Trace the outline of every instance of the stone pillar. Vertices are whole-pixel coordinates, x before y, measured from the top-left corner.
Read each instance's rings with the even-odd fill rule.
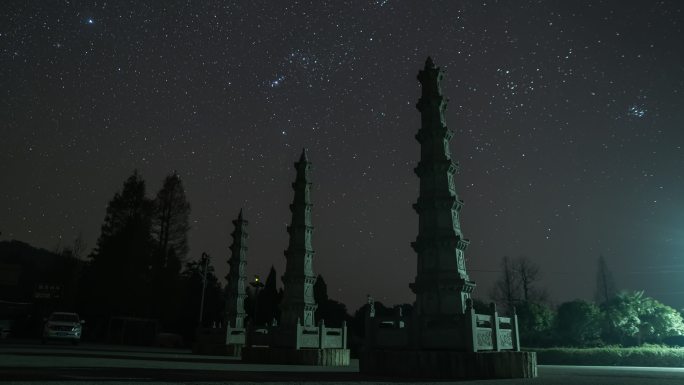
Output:
[[[513,314],[511,318],[511,323],[512,323],[511,327],[512,337],[513,349],[516,351],[520,351],[519,333],[518,324],[518,320],[516,310],[514,305],[513,310]]]
[[[469,345],[467,351],[474,352],[478,352],[477,331],[477,316],[476,312],[473,307],[472,299],[469,298],[466,302],[466,316],[465,335],[465,339]]]
[[[498,313],[496,307],[496,305],[493,301],[490,305],[491,326],[492,332],[492,344],[493,350],[497,351],[501,351],[500,344],[500,336],[499,338],[500,327]]]
[[[319,330],[319,345],[318,345],[320,349],[324,349],[326,346],[325,347],[325,342],[326,330],[324,320],[321,319],[318,326]]]
[[[317,307],[313,293],[313,287],[316,280],[316,276],[313,271],[312,265],[314,253],[312,246],[312,238],[313,228],[311,220],[311,211],[312,205],[310,199],[311,184],[309,180],[309,172],[311,164],[308,160],[306,150],[303,150],[299,160],[295,163],[296,173],[296,178],[292,186],[294,190],[294,198],[290,208],[292,215],[291,224],[287,228],[289,235],[289,248],[284,252],[286,259],[286,269],[282,278],[284,285],[284,296],[281,306],[282,311],[280,324],[285,327],[292,327],[301,320],[303,327],[315,327],[314,313]]]

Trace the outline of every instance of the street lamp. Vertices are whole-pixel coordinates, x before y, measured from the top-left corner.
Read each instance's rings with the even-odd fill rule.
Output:
[[[199,313],[199,327],[202,328],[203,312],[204,302],[206,286],[208,269],[208,265],[210,257],[206,252],[202,252],[201,260],[203,263],[203,268],[201,274],[202,280],[203,278],[201,301]]]
[[[260,280],[259,275],[254,275],[254,280],[250,284],[255,290],[255,296],[253,312],[254,315],[253,320],[253,324],[255,328],[256,326],[257,315],[258,303],[258,298],[259,292],[264,286],[264,285]]]

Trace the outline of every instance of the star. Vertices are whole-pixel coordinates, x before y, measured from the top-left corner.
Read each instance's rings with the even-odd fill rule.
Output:
[[[641,105],[634,104],[628,108],[628,110],[627,114],[632,117],[638,118],[642,118],[646,117],[647,109]]]
[[[273,88],[280,86],[282,83],[286,78],[284,75],[280,75],[275,78],[275,79],[270,81],[270,87]]]

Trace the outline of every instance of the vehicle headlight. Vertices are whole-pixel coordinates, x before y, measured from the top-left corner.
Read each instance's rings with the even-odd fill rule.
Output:
[[[72,331],[76,332],[81,330],[81,327],[79,326],[74,326],[73,328],[72,326]]]

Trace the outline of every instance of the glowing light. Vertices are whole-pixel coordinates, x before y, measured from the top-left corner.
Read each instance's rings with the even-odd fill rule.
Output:
[[[89,17],[86,21],[86,23],[90,25],[94,24],[94,19],[90,18]]]

